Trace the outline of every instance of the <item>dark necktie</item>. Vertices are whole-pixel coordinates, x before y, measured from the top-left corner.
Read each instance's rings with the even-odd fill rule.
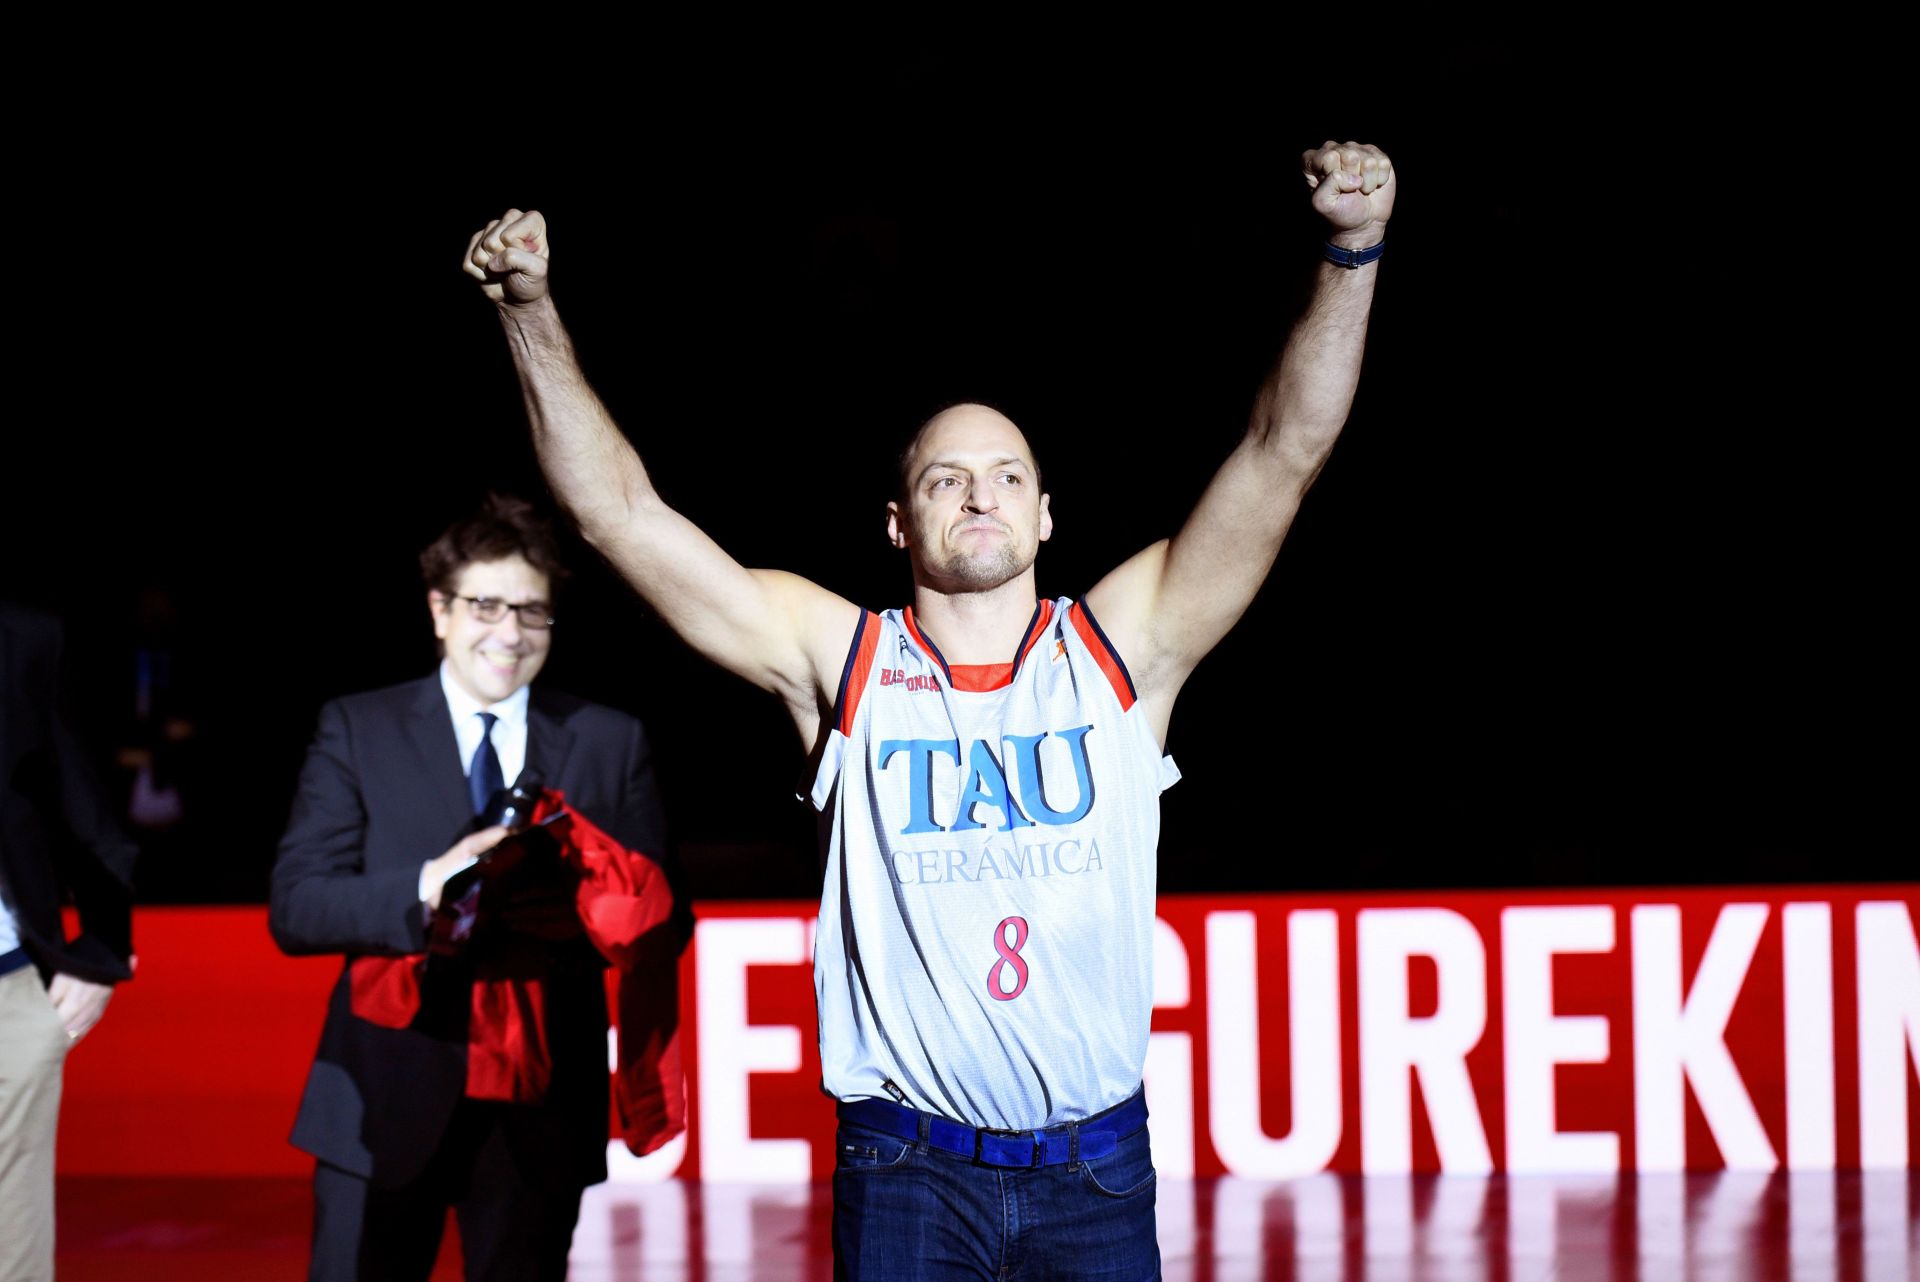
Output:
[[[491,730],[498,719],[496,715],[489,712],[478,713],[483,723],[483,736],[469,764],[468,779],[474,814],[479,815],[486,811],[495,793],[504,787],[502,767],[491,740]]]

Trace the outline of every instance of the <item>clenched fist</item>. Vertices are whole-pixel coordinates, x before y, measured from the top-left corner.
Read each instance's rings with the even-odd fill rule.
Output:
[[[471,238],[462,270],[482,282],[483,293],[493,302],[511,306],[529,304],[548,296],[549,245],[544,220],[538,212],[510,209],[500,218],[494,220]]]
[[[1391,160],[1377,147],[1350,142],[1338,144],[1330,140],[1321,147],[1303,153],[1302,164],[1314,206],[1330,223],[1330,240],[1345,249],[1368,248],[1382,240],[1397,189]]]

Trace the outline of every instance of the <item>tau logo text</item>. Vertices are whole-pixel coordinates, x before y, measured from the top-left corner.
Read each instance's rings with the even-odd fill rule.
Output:
[[[885,740],[880,745],[878,767],[884,771],[903,753],[910,781],[910,819],[902,835],[984,829],[988,824],[975,817],[975,808],[983,805],[999,812],[1001,833],[1038,825],[1056,826],[1077,823],[1089,813],[1095,800],[1086,742],[1091,725],[1061,731],[1002,737],[1007,756],[1016,769],[1019,794],[1016,798],[1000,761],[986,741],[971,741],[963,758],[959,740]],[[1057,810],[1048,804],[1039,748],[1043,740],[1052,738],[1066,746],[1075,774],[1077,800],[1070,810]],[[932,814],[933,773],[940,758],[951,759],[958,771],[960,795],[956,813],[951,823],[938,823]]]

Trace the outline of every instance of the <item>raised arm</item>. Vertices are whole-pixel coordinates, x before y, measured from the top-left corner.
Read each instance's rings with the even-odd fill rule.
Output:
[[[1346,420],[1357,382],[1378,265],[1351,267],[1321,264],[1311,300],[1257,399],[1245,436],[1214,477],[1178,533],[1147,548],[1114,570],[1088,593],[1089,606],[1128,664],[1139,695],[1164,734],[1174,699],[1192,669],[1243,614],[1270,569],[1304,495],[1326,460]],[[1329,143],[1302,156],[1313,204],[1330,222],[1330,242],[1345,250],[1363,250],[1381,242],[1397,188],[1390,161],[1374,146]]]
[[[860,611],[852,604],[795,574],[743,568],[693,523],[661,501],[638,454],[588,384],[548,291],[549,242],[544,221],[538,212],[511,210],[472,237],[463,266],[497,308],[520,379],[539,461],[554,492],[588,539],[691,647],[727,670],[782,697],[809,746],[833,694]]]

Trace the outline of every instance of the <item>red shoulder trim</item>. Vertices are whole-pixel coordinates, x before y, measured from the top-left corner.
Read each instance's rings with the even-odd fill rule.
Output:
[[[921,632],[914,617],[912,607],[907,605],[902,611],[902,618],[909,637],[915,645],[936,662],[947,676],[950,686],[952,683],[952,674],[944,657],[928,638]]]
[[[861,697],[869,678],[879,643],[881,628],[881,619],[872,612],[864,612],[853,637],[836,700],[836,726],[843,735],[850,735]]]
[[[1034,619],[1030,624],[1028,633],[1012,665],[1015,673],[1023,666],[1030,652],[1046,632],[1053,615],[1054,605],[1052,599],[1043,599],[1038,603]]]
[[[1111,685],[1124,711],[1130,710],[1138,697],[1123,661],[1083,603],[1075,603],[1069,612],[1069,617]]]

